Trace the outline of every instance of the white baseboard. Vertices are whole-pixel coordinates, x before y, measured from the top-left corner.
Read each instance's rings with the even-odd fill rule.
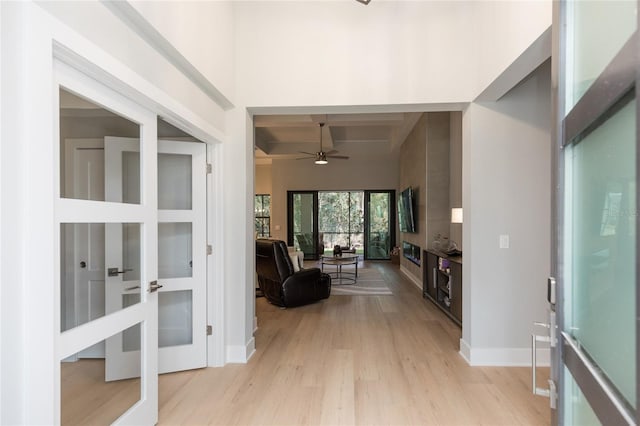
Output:
[[[258,329],[258,320],[257,316],[254,316],[254,327],[253,331],[254,335],[255,333]]]
[[[411,273],[410,273],[408,269],[401,265],[400,268],[400,272],[404,274],[411,282],[419,288],[422,293],[423,287],[423,285],[421,281]]]
[[[503,366],[507,367],[516,366],[522,366],[531,367],[531,348],[474,348],[469,345],[462,339],[460,339],[460,354],[467,362],[470,366]],[[539,348],[537,351],[537,366],[550,366],[550,352],[549,348]]]
[[[459,344],[460,348],[459,353],[465,360],[470,366],[471,364],[471,360],[470,362],[471,354],[471,349],[464,339],[460,338]]]
[[[228,345],[226,351],[226,363],[246,363],[251,357],[255,352],[255,339],[253,336],[245,346],[237,345]]]

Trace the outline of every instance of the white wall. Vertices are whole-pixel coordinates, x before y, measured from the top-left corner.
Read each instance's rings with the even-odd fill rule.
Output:
[[[235,3],[237,51],[237,98],[240,103],[252,106],[367,105],[462,101],[472,100],[475,82],[469,75],[474,68],[472,38],[469,32],[475,19],[472,2],[431,1],[427,2],[399,2],[375,1],[366,6],[353,1],[245,1]]]
[[[551,24],[551,2],[547,0],[523,1],[375,1],[366,6],[350,1],[331,2],[321,1],[243,1],[234,4],[236,24],[235,31],[237,51],[243,53],[236,56],[236,98],[239,104],[254,106],[369,105],[465,102],[471,101],[541,34]]]
[[[157,30],[199,71],[225,96],[230,99],[234,98],[235,77],[233,32],[234,26],[233,6],[231,1],[137,1],[128,3],[136,10]]]
[[[222,174],[224,178],[224,246],[219,255],[224,256],[225,268],[225,320],[226,362],[245,362],[253,354],[255,347],[253,328],[255,312],[255,287],[254,283],[255,259],[254,253],[255,247],[253,214],[254,206],[253,125],[248,113],[240,109],[229,111],[227,125],[230,140],[223,148]]]
[[[255,194],[272,194],[272,175],[271,171],[272,165],[270,164],[265,164],[261,165],[255,165]]]
[[[225,122],[225,111],[187,76],[182,73],[161,53],[151,46],[125,22],[115,15],[102,2],[92,1],[77,2],[61,1],[40,1],[38,5],[82,36],[88,39],[149,82],[160,88],[200,116],[217,129],[224,130]],[[168,9],[172,2],[150,4],[143,8],[157,13],[153,6]],[[224,58],[219,62],[222,67],[232,67],[230,58]],[[197,30],[202,33],[207,33],[206,26]],[[228,11],[225,19],[232,20]],[[233,83],[223,81],[227,86]],[[201,39],[196,44],[201,47]],[[192,24],[191,29],[199,28]],[[174,12],[167,9],[165,13]]]
[[[503,1],[480,1],[474,2],[473,38],[472,38],[474,59],[476,62],[473,74],[476,81],[474,85],[474,98],[491,83],[498,78],[517,57],[524,53],[535,40],[551,25],[552,17],[551,1],[543,0]]]
[[[465,136],[463,150],[464,262],[463,266],[464,318],[463,340],[460,348],[473,364],[529,364],[530,335],[533,330],[532,322],[545,318],[546,298],[546,279],[550,270],[550,190],[551,186],[550,109],[550,66],[548,61],[527,80],[508,93],[498,102],[476,103],[469,105],[463,116],[463,132]],[[510,237],[510,249],[499,249],[499,236],[504,234]]]

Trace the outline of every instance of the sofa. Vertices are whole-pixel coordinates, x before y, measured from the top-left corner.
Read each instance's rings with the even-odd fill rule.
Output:
[[[283,307],[293,307],[312,303],[329,297],[331,289],[331,279],[329,275],[321,272],[319,268],[302,269],[296,272],[285,242],[271,239],[257,239],[256,244],[256,269],[259,287],[266,299],[272,304]]]

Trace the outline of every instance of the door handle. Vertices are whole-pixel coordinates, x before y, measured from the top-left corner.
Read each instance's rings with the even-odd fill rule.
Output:
[[[115,277],[119,275],[117,274],[124,274],[124,273],[133,271],[133,269],[128,269],[126,268],[121,271],[118,270],[118,268],[108,268],[107,271],[108,277]]]
[[[151,281],[149,285],[149,292],[151,293],[155,292],[159,289],[163,287],[163,285],[158,284],[157,281]]]
[[[550,337],[532,334],[531,336],[532,340],[532,346],[531,344],[532,351],[531,355],[532,359],[532,390],[534,395],[538,395],[543,396],[550,397],[550,393],[549,389],[546,389],[537,387],[536,379],[537,361],[537,342],[550,342]],[[550,326],[547,324],[541,324],[544,326]]]
[[[531,337],[532,344],[531,342],[532,376],[532,393],[535,395],[544,396],[550,398],[550,407],[555,410],[557,406],[557,391],[555,383],[551,378],[547,380],[549,387],[548,389],[540,388],[537,385],[536,379],[537,361],[537,342],[545,342],[549,343],[550,347],[555,347],[557,342],[556,331],[556,314],[552,310],[550,313],[550,323],[534,322],[534,325],[546,328],[550,331],[548,336],[532,334]]]

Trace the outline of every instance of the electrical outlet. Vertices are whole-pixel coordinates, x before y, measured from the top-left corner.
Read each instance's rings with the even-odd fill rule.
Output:
[[[499,238],[499,247],[502,249],[508,249],[510,245],[509,236],[508,234],[501,234]]]

